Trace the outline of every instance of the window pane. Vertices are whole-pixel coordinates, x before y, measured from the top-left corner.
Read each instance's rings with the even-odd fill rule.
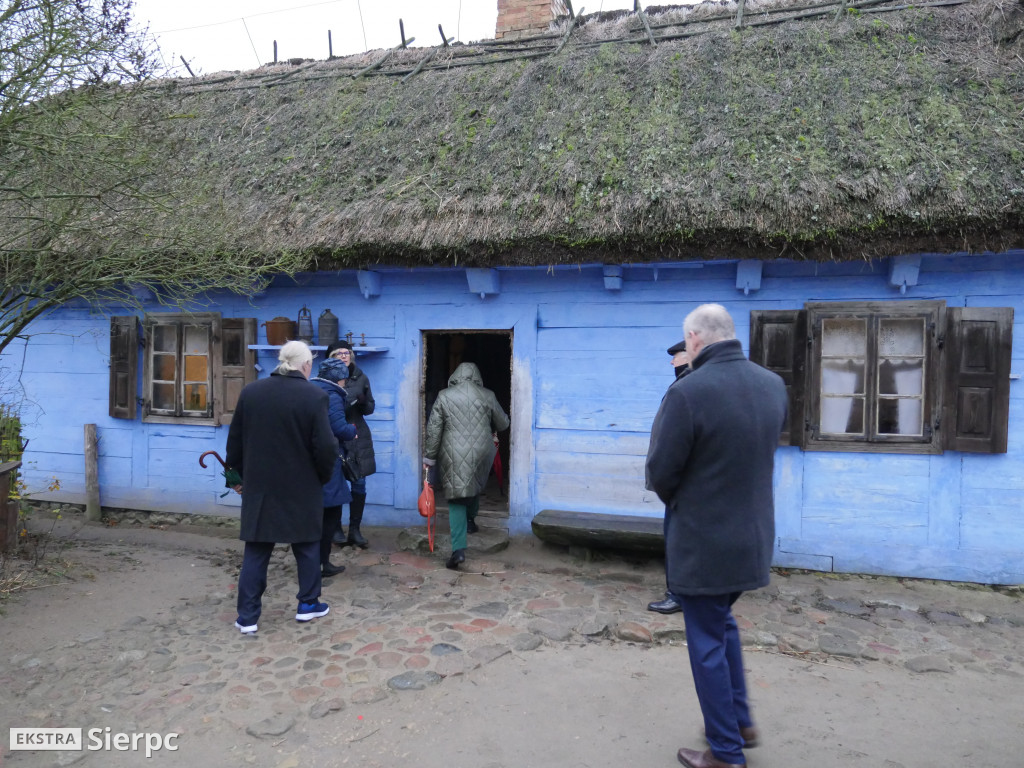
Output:
[[[824,434],[864,434],[864,402],[863,398],[843,397],[823,397],[821,401],[821,420],[820,431]]]
[[[244,331],[240,329],[224,329],[222,332],[222,353],[224,365],[234,366],[235,365],[243,365],[245,361],[246,348],[244,344]]]
[[[825,318],[822,322],[822,356],[864,357],[866,353],[866,320],[849,318]]]
[[[184,409],[188,411],[206,411],[207,407],[207,384],[186,384],[184,388]]]
[[[202,326],[189,325],[184,328],[185,334],[183,353],[187,355],[206,355],[209,347],[209,328]]]
[[[864,374],[865,364],[863,360],[851,360],[824,359],[821,366],[821,391],[823,395],[832,394],[864,394]]]
[[[880,398],[878,405],[878,433],[888,435],[903,435],[918,436],[922,435],[923,420],[922,416],[923,400],[918,398]]]
[[[177,341],[177,330],[176,326],[168,325],[155,325],[152,330],[153,344],[153,350],[157,352],[176,353]]]
[[[175,408],[175,388],[173,383],[153,383],[153,398],[152,407],[155,409],[164,410],[173,412]]]
[[[924,388],[924,375],[923,360],[898,360],[882,359],[879,365],[879,395],[906,395],[919,396],[923,394]]]
[[[924,320],[920,318],[908,318],[906,319],[885,319],[880,321],[879,330],[879,356],[914,356],[921,357],[924,353]]]
[[[185,381],[198,382],[206,382],[208,378],[208,358],[204,356],[193,356],[185,356]]]
[[[175,378],[176,360],[175,356],[169,355],[154,355],[153,360],[153,378],[157,380],[174,382]]]

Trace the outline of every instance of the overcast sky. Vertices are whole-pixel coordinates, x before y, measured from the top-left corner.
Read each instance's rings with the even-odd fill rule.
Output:
[[[186,75],[179,57],[183,55],[197,76],[223,70],[250,70],[274,59],[274,40],[278,45],[278,59],[301,58],[327,59],[329,30],[334,56],[392,47],[401,43],[399,19],[404,21],[406,39],[415,37],[414,46],[440,44],[439,23],[447,36],[466,43],[494,37],[498,0],[135,0],[135,18],[141,27],[148,26],[160,50],[165,65],[176,75]],[[576,0],[573,7],[587,13],[633,8],[633,0]]]

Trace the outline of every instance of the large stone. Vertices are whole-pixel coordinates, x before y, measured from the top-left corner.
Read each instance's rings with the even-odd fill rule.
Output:
[[[378,687],[371,687],[358,690],[350,697],[353,704],[369,704],[384,700],[388,695],[387,691]]]
[[[493,644],[477,648],[470,652],[471,657],[482,664],[487,664],[501,657],[510,653],[510,648],[506,646],[498,644]]]
[[[670,629],[660,629],[653,632],[654,640],[659,643],[664,643],[685,642],[686,638],[685,629],[679,628],[674,628]]]
[[[861,656],[862,650],[858,643],[834,634],[825,633],[819,639],[819,647],[822,652],[830,655],[856,658]]]
[[[905,665],[910,670],[918,673],[933,672],[949,673],[952,672],[952,668],[948,660],[943,657],[932,655],[926,655],[913,658],[908,660]]]
[[[257,738],[270,738],[282,735],[290,730],[295,724],[294,718],[283,714],[279,714],[253,724],[247,727],[246,732],[250,735]]]
[[[540,636],[530,633],[521,633],[514,636],[511,640],[511,649],[518,652],[535,650],[542,644],[542,640]]]
[[[853,599],[825,599],[818,605],[823,609],[854,616],[862,616],[870,614],[870,609],[857,600]]]
[[[509,607],[507,603],[494,601],[475,606],[465,609],[471,614],[493,618],[502,618],[507,614]]]
[[[456,653],[462,653],[462,649],[448,643],[438,643],[431,646],[430,653],[435,656],[444,656]]]
[[[313,705],[310,711],[310,717],[313,719],[320,719],[333,712],[342,711],[346,705],[345,701],[338,698],[325,701],[319,701]]]
[[[543,636],[551,640],[563,642],[569,639],[572,635],[572,631],[569,627],[557,624],[547,619],[537,619],[530,622],[527,627],[530,631]]]
[[[480,528],[479,533],[469,536],[467,540],[467,550],[473,554],[493,554],[507,549],[509,545],[509,537],[506,529]]]
[[[387,682],[388,687],[395,691],[412,690],[422,690],[431,685],[435,685],[441,682],[442,677],[434,671],[410,670],[389,679]]]
[[[577,633],[586,637],[595,638],[600,638],[607,635],[609,627],[608,621],[597,618],[592,618],[584,621],[574,629]]]
[[[653,639],[651,632],[645,627],[635,622],[630,622],[626,621],[616,626],[613,630],[613,635],[618,639],[629,642],[646,643],[651,643]]]

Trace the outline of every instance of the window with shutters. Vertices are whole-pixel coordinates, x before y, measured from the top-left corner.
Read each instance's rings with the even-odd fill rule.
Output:
[[[790,422],[781,442],[811,450],[941,453],[944,448],[977,452],[1005,452],[1008,423],[1009,371],[1013,312],[1008,308],[947,308],[943,301],[908,301],[904,302],[809,302],[802,310],[756,311],[751,313],[751,359],[784,377],[790,401]]]
[[[183,314],[159,313],[144,316],[141,345],[137,337],[137,320],[133,317],[114,317],[111,323],[111,366],[110,413],[111,417],[133,419],[135,415],[136,372],[140,350],[143,357],[143,368],[141,404],[143,420],[149,422],[206,424],[228,424],[242,387],[255,378],[255,355],[247,346],[255,343],[256,323],[255,318],[221,318],[220,313]]]

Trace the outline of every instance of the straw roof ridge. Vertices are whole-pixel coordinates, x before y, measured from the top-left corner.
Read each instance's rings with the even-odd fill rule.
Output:
[[[884,14],[850,13],[738,30],[710,21],[701,35],[658,42],[592,43],[624,36],[647,38],[633,14],[581,19],[558,55],[510,59],[517,46],[438,46],[428,69],[403,79],[430,51],[404,48],[389,55],[390,75],[351,77],[382,58],[384,52],[152,85],[135,104],[146,150],[170,165],[153,170],[169,194],[197,194],[214,205],[165,212],[152,223],[173,229],[197,210],[229,232],[234,248],[304,252],[317,268],[428,264],[489,265],[739,258],[855,259],[913,251],[999,251],[1024,245],[1024,2],[1017,0],[972,0],[961,5],[910,9]],[[680,22],[736,12],[735,3],[706,3],[693,9],[648,8],[648,20],[662,34]],[[752,21],[780,4],[750,2],[743,18]],[[483,66],[455,66],[469,58],[494,62]]]

